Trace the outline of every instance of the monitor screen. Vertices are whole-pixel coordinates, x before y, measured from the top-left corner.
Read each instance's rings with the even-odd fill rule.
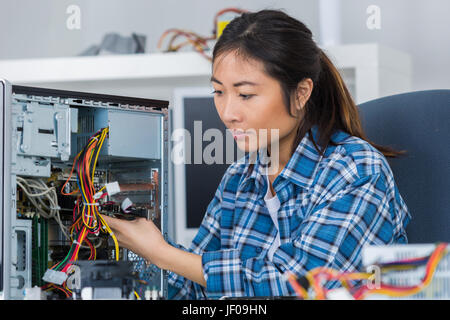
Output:
[[[176,130],[184,130],[185,137],[184,142],[185,161],[181,164],[174,164],[174,180],[175,238],[178,243],[188,247],[195,235],[201,223],[207,208],[213,197],[226,170],[232,162],[237,160],[240,154],[231,134],[227,131],[215,108],[214,101],[213,89],[209,87],[203,88],[180,88],[175,91],[175,99],[173,109],[173,119],[172,143],[174,147],[178,142],[174,140]]]

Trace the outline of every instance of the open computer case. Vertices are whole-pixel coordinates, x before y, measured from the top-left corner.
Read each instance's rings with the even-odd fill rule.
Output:
[[[1,166],[0,269],[0,294],[3,299],[26,299],[32,290],[37,290],[39,299],[131,299],[152,293],[153,298],[167,298],[167,278],[165,272],[128,250],[118,247],[111,235],[95,228],[94,207],[97,213],[115,215],[123,219],[132,219],[137,216],[152,219],[167,238],[168,126],[168,101],[11,85],[8,81],[0,79],[0,137],[2,144]],[[70,265],[77,266],[81,273],[76,279],[70,278]],[[92,231],[82,225],[92,223]],[[83,179],[80,175],[84,167],[86,171]],[[80,239],[82,227],[87,230]],[[86,198],[88,188],[91,201]],[[71,279],[71,287],[66,284]]]

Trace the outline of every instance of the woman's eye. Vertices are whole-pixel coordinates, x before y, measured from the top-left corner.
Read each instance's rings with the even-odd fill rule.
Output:
[[[239,94],[239,98],[240,96],[243,100],[247,100],[249,99],[253,96],[255,95],[253,94]],[[219,96],[223,94],[223,91],[218,90],[214,90],[213,92],[212,90],[212,94],[218,95]]]
[[[247,95],[245,94],[241,94],[238,96],[242,97],[243,100],[247,100],[251,98],[251,97],[255,95],[251,94]]]

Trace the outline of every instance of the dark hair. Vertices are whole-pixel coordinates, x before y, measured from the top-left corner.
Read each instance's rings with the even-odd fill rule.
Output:
[[[387,147],[377,145],[367,139],[362,128],[357,107],[338,71],[326,54],[315,44],[312,33],[304,24],[281,11],[273,10],[264,10],[254,13],[247,12],[232,20],[223,31],[214,48],[212,62],[222,54],[234,51],[243,57],[257,60],[262,62],[268,75],[279,81],[282,89],[284,101],[290,115],[291,99],[302,79],[310,78],[314,85],[310,97],[304,107],[304,112],[293,147],[292,153],[306,133],[310,131],[313,126],[318,125],[318,134],[317,139],[314,143],[318,151],[322,154],[328,144],[334,144],[330,137],[337,130],[341,130],[367,141],[388,157],[394,157],[402,153]]]

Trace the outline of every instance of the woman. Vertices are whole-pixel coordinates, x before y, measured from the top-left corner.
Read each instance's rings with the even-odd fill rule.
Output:
[[[160,232],[150,220],[125,221],[104,217],[122,245],[169,272],[169,298],[218,298],[222,296],[283,296],[295,294],[282,274],[288,271],[300,277],[315,267],[324,266],[345,271],[354,271],[361,268],[361,250],[364,245],[373,244],[381,245],[407,242],[405,228],[410,218],[407,208],[400,195],[385,157],[398,155],[395,151],[368,142],[362,130],[356,106],[338,72],[324,52],[317,47],[308,28],[302,23],[280,11],[265,10],[255,13],[246,13],[232,21],[226,28],[214,48],[211,80],[215,90],[215,106],[222,121],[234,134],[238,147],[247,153],[246,160],[258,150],[255,161],[238,161],[229,166],[207,210],[199,230],[189,249],[165,241]],[[263,139],[257,134],[261,131],[268,131],[268,139]],[[278,163],[269,172],[268,160]]]

